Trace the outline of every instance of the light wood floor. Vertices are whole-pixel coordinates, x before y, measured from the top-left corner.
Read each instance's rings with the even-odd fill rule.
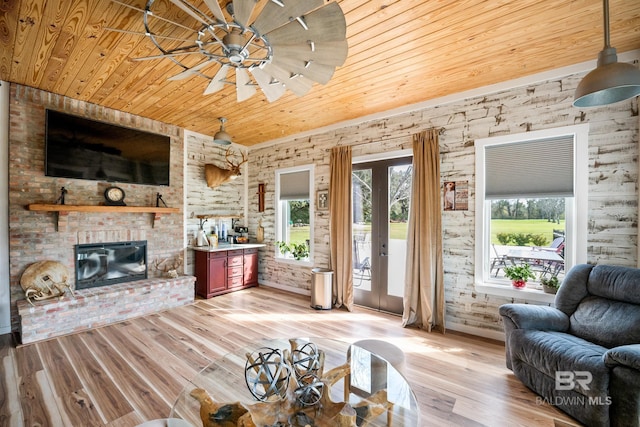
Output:
[[[195,304],[82,333],[16,348],[9,334],[0,337],[0,426],[134,426],[147,420],[167,417],[174,401],[188,379],[193,377],[212,360],[260,338],[324,337],[350,341],[366,338],[386,339],[404,349],[407,360],[405,373],[420,403],[423,426],[557,426],[576,425],[573,420],[551,406],[536,403],[536,395],[527,389],[504,367],[504,344],[455,333],[442,334],[401,327],[398,317],[362,309],[350,313],[342,310],[318,311],[309,308],[309,298],[268,288],[254,288],[206,300],[197,300]]]

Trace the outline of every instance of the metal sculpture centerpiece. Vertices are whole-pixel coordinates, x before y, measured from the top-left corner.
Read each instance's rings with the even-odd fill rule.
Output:
[[[345,62],[348,49],[346,38],[346,22],[340,6],[335,1],[325,4],[323,0],[232,0],[221,6],[218,0],[148,0],[144,11],[117,0],[112,1],[143,12],[144,33],[160,51],[159,55],[135,58],[139,60],[169,59],[183,69],[168,80],[180,80],[197,75],[210,81],[204,91],[205,95],[220,91],[227,84],[235,85],[238,103],[252,97],[258,85],[270,103],[278,99],[289,89],[297,96],[302,96],[310,90],[314,81],[325,85],[332,78],[335,68]]]
[[[247,355],[247,362],[245,368],[245,379],[250,392],[257,400],[266,401],[273,396],[285,397],[293,374],[296,383],[295,394],[297,404],[301,406],[311,406],[319,403],[323,393],[324,385],[317,375],[324,363],[324,353],[318,351],[314,343],[306,343],[299,347],[296,341],[293,341],[291,353],[277,349],[265,348],[257,350],[254,354]]]
[[[261,348],[251,353],[246,353],[245,376],[246,384],[251,394],[257,401],[252,403],[217,403],[202,387],[191,390],[190,395],[200,403],[200,416],[204,427],[232,426],[253,427],[296,427],[300,426],[329,427],[355,427],[359,425],[365,426],[372,420],[391,408],[392,404],[387,399],[387,390],[380,390],[365,400],[352,405],[347,401],[335,402],[330,399],[331,387],[340,380],[347,378],[351,371],[349,361],[324,373],[325,353],[313,343],[291,338],[290,349]]]

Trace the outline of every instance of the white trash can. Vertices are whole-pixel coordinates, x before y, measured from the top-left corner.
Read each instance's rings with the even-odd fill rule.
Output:
[[[313,268],[312,271],[311,296],[311,307],[318,310],[330,310],[332,307],[332,280],[333,270],[322,268]]]

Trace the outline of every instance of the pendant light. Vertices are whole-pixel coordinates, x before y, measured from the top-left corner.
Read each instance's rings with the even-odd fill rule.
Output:
[[[228,145],[232,144],[231,137],[226,131],[225,132],[224,125],[227,120],[226,118],[220,116],[219,120],[221,123],[220,130],[214,135],[214,139],[213,142],[222,145]]]
[[[604,16],[604,47],[598,56],[597,67],[585,76],[576,89],[573,106],[578,107],[594,107],[616,103],[640,95],[640,70],[632,64],[617,62],[616,49],[610,46],[609,25],[609,13],[608,0],[603,0]]]

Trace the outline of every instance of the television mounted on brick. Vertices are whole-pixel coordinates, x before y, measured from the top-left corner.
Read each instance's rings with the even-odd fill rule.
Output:
[[[170,166],[170,137],[168,136],[93,120],[52,110],[46,110],[45,151],[45,176],[125,183],[168,186]]]

